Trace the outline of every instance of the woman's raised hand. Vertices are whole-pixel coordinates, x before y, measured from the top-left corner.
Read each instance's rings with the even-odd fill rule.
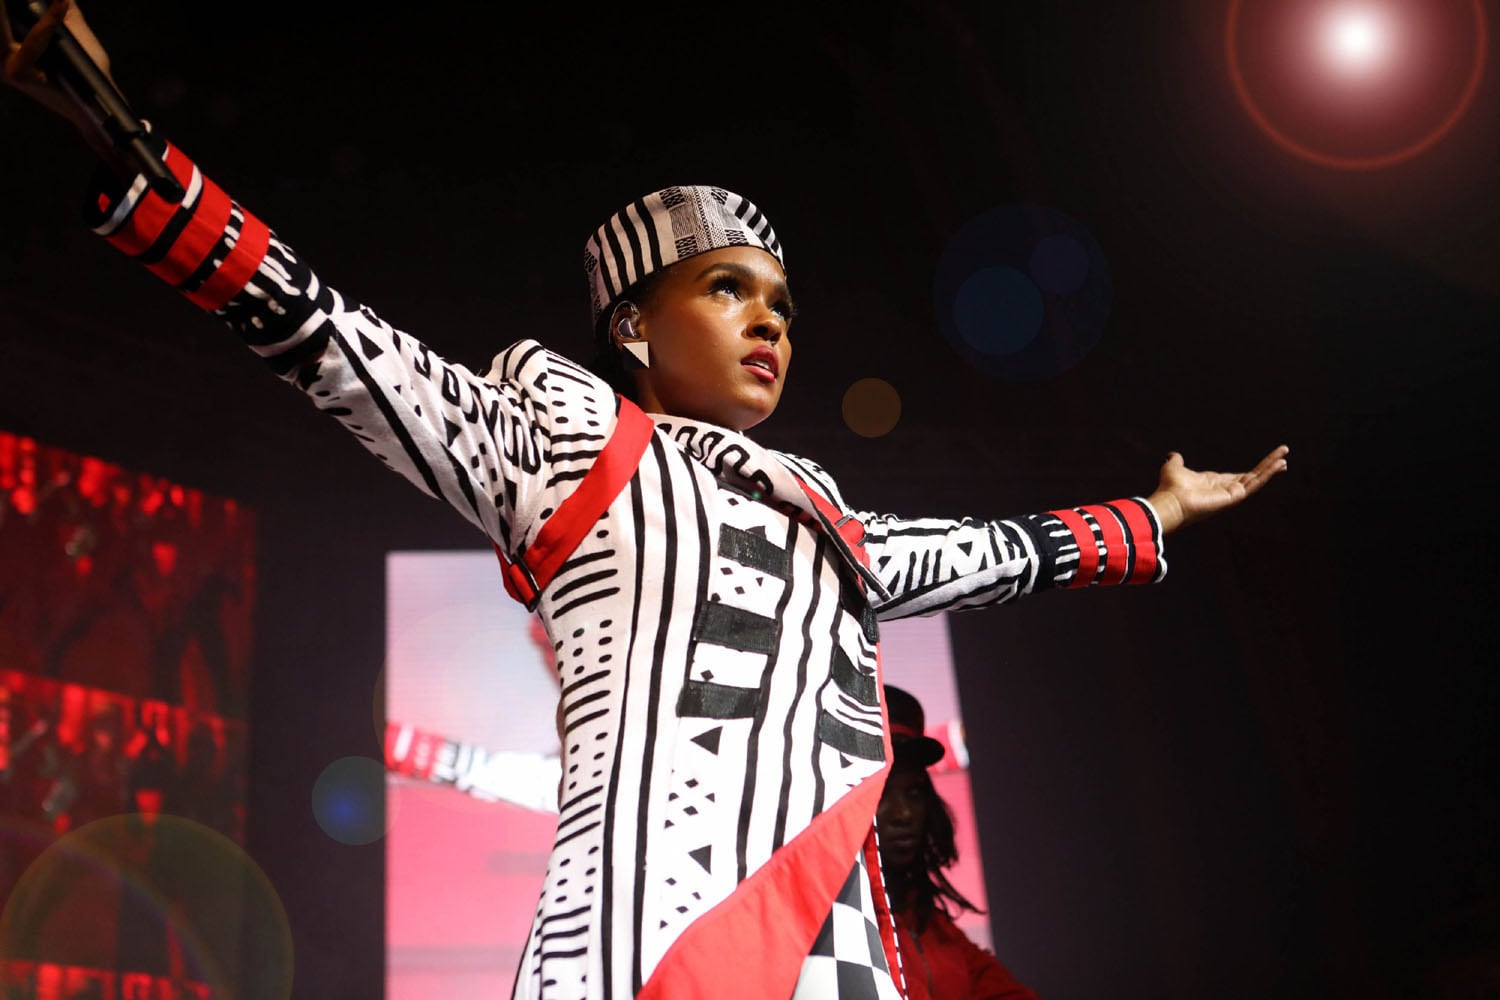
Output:
[[[85,111],[39,68],[38,62],[60,24],[64,25],[105,76],[110,79],[110,61],[107,53],[85,20],[82,10],[71,0],[55,0],[24,37],[17,39],[0,0],[0,49],[4,58],[3,78],[6,83],[31,97],[45,107],[73,122],[90,142],[97,147],[96,128]]]
[[[1198,471],[1187,468],[1180,454],[1172,451],[1160,469],[1157,490],[1148,498],[1161,520],[1164,532],[1172,531],[1219,511],[1235,506],[1260,489],[1275,476],[1287,468],[1286,456],[1290,449],[1284,444],[1272,450],[1251,471],[1236,473]]]

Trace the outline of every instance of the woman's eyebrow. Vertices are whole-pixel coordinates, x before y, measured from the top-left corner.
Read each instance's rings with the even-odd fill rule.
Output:
[[[696,276],[696,280],[702,280],[715,272],[727,272],[744,281],[749,282],[763,280],[760,272],[740,263],[732,262],[715,262],[706,267]],[[772,279],[772,284],[777,296],[783,299],[789,304],[793,303],[789,288],[783,279]]]

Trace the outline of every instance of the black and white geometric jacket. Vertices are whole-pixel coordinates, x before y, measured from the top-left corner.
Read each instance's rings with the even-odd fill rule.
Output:
[[[831,477],[808,459],[765,449],[740,433],[693,421],[652,415],[656,425],[634,474],[543,591],[536,609],[552,641],[561,686],[564,784],[554,847],[514,994],[518,998],[896,997],[901,979],[875,850],[874,817],[890,754],[878,659],[878,620],[999,604],[1045,589],[1160,580],[1165,571],[1159,522],[1148,504],[1138,498],[1006,520],[900,518],[848,509]],[[527,339],[504,349],[482,376],[449,362],[326,285],[262,223],[201,174],[179,150],[162,143],[167,163],[189,193],[179,206],[162,201],[141,182],[100,186],[92,208],[97,231],[228,325],[267,363],[392,469],[469,520],[504,554],[522,553],[590,469],[618,419],[620,400],[591,372]]]

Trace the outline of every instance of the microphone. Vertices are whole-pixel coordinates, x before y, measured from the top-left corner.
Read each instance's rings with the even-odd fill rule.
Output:
[[[146,178],[152,190],[171,203],[180,203],[186,192],[147,140],[149,133],[132,112],[124,98],[63,23],[58,23],[47,47],[37,58],[37,65],[67,93],[70,98],[85,111],[98,130],[128,165]],[[40,0],[6,0],[15,36],[19,38],[46,12],[46,4]]]

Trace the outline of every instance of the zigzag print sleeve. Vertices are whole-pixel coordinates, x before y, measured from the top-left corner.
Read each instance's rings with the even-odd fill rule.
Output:
[[[875,605],[881,620],[999,604],[1045,589],[1159,582],[1167,573],[1161,528],[1155,510],[1142,498],[1129,498],[1106,503],[999,520],[922,518],[910,519],[870,513],[852,512],[865,526],[864,545],[871,567],[892,597]],[[782,455],[846,509],[831,476],[809,460]]]
[[[315,273],[260,220],[228,196],[175,147],[159,140],[165,161],[188,193],[179,205],[160,199],[139,177],[127,185],[101,173],[89,218],[96,232],[204,309],[223,319],[280,377],[304,391],[317,408],[335,418],[369,451],[429,495],[446,502],[508,552],[513,552],[563,483],[577,481],[614,423],[613,394],[600,397],[593,419],[564,427],[555,411],[563,389],[595,386],[591,374],[525,340],[495,358],[494,377],[484,378],[434,355],[426,346],[320,282]]]

